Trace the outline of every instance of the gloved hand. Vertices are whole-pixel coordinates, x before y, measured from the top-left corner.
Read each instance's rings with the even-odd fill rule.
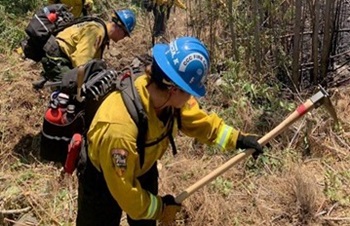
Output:
[[[263,153],[263,149],[261,145],[258,142],[258,136],[250,134],[246,134],[240,133],[237,140],[236,147],[236,148],[243,149],[255,149],[255,151],[252,155],[253,159],[257,159],[259,155]]]
[[[176,203],[175,200],[174,196],[168,194],[162,197],[163,206],[163,210],[162,215],[160,220],[161,220],[163,224],[167,225],[171,223],[175,220],[176,213],[180,211],[181,209],[181,204]]]

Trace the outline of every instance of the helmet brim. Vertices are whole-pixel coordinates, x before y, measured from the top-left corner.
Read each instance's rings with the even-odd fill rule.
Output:
[[[165,53],[168,49],[168,45],[164,44],[157,44],[153,47],[152,51],[153,57],[158,65],[161,69],[169,78],[172,81],[179,87],[184,91],[196,97],[201,97],[205,95],[205,87],[204,85],[198,89],[195,90],[190,87],[178,74],[175,70],[170,64],[166,57],[165,58]]]
[[[131,33],[127,27],[127,26],[121,18],[119,14],[119,12],[115,11],[116,18],[118,19],[123,26],[123,29],[126,33],[129,38],[131,35]]]

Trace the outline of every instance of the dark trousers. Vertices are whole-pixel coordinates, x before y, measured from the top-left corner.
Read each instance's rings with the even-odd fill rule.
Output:
[[[171,6],[166,5],[162,5],[160,6],[156,5],[153,9],[154,20],[153,31],[153,36],[151,37],[157,37],[165,34],[166,30],[167,22],[170,16],[170,14]]]
[[[61,81],[62,79],[63,74],[70,70],[72,67],[70,60],[66,54],[62,51],[59,45],[54,36],[51,36],[43,48],[45,52],[45,56],[41,59],[41,62],[43,67],[43,71],[42,76],[46,79],[52,81]]]
[[[122,210],[109,191],[102,173],[98,172],[88,158],[84,172],[79,173],[78,205],[78,213],[76,221],[76,226],[119,226],[122,213]],[[145,174],[138,178],[141,184],[142,188],[157,196],[158,191],[158,171],[155,163],[150,170]],[[156,226],[156,220],[134,220],[127,216],[127,220],[130,226]]]

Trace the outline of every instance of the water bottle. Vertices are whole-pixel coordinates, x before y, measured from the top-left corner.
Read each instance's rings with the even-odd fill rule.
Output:
[[[53,101],[50,105],[50,106],[46,112],[45,115],[46,120],[47,120],[52,123],[59,124],[61,124],[62,116],[62,112],[58,109],[57,102],[58,101]]]
[[[61,122],[63,123],[61,124],[67,124],[74,120],[75,114],[75,105],[71,105],[71,104],[67,106],[67,109],[65,113],[63,113]]]
[[[51,93],[50,98],[50,103],[55,101],[56,100],[57,100],[58,95],[60,92],[59,91],[55,91]]]
[[[49,12],[51,11],[47,8],[49,7],[44,7],[43,10],[46,16],[51,23],[54,23],[57,19],[57,14],[54,12]]]
[[[58,106],[59,108],[62,112],[63,113],[65,112],[69,101],[69,96],[67,94],[63,93],[59,93],[57,97],[58,103],[59,103]]]
[[[53,23],[57,20],[57,14],[53,12],[54,13],[49,13],[49,15],[47,17],[50,22]]]
[[[43,10],[47,18],[49,16],[50,12],[48,8],[49,7],[44,7]]]

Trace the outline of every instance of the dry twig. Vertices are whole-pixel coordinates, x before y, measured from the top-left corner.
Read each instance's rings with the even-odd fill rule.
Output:
[[[27,207],[20,209],[4,210],[0,210],[0,214],[5,214],[3,215],[10,214],[16,214],[20,213],[27,212],[32,208],[30,207]]]
[[[327,220],[338,221],[350,221],[350,217],[322,217],[323,220]]]

